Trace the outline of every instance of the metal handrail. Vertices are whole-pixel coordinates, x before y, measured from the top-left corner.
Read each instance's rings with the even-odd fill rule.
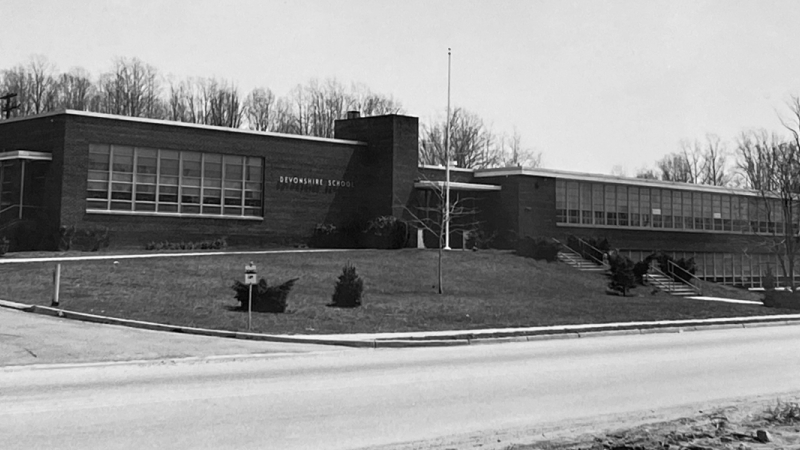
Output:
[[[580,246],[585,246],[593,250],[600,255],[604,255],[605,253],[582,239],[576,236],[571,236],[575,239],[582,245]],[[598,258],[593,255],[587,253],[587,255],[597,263],[603,266],[608,266],[608,263],[602,259]],[[578,252],[579,255],[583,256],[583,253]]]
[[[654,265],[652,261],[649,267],[649,270],[655,272],[655,273],[675,282],[672,278]],[[675,291],[674,287],[670,286],[671,285],[661,283],[658,279],[651,279],[651,281],[655,282],[660,288],[664,289],[669,292]],[[691,287],[697,290],[698,294],[700,293],[700,289],[695,286],[690,284]],[[679,281],[675,283],[680,283]]]
[[[584,257],[581,253],[577,251],[555,238],[550,238],[555,242],[575,255],[580,257]],[[587,255],[592,259],[593,259],[595,263],[599,265],[604,267],[608,267],[608,263],[598,259],[591,255]]]
[[[675,273],[675,269],[679,270],[689,276],[684,281],[684,277],[679,277],[680,281],[694,288],[698,293],[698,294],[702,294],[702,289],[694,284],[690,280],[695,278],[694,274],[679,266],[673,261],[668,260],[668,268],[671,275]],[[674,280],[675,277],[670,277]]]

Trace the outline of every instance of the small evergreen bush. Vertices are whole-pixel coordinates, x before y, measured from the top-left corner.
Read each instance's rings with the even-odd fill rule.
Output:
[[[625,297],[630,289],[636,286],[636,280],[633,269],[635,264],[628,258],[615,252],[609,253],[610,275],[611,278],[608,287],[612,290],[620,293]]]
[[[257,284],[252,287],[252,311],[261,312],[284,313],[288,303],[288,297],[290,292],[298,278],[291,279],[279,285],[269,286],[264,278],[261,278]],[[235,297],[240,303],[240,309],[244,311],[248,311],[249,295],[249,286],[235,279],[234,283],[231,287],[235,292]]]
[[[520,256],[532,258],[536,260],[544,260],[548,262],[552,262],[557,260],[559,249],[559,245],[555,242],[549,239],[539,237],[537,238],[527,236],[517,242],[516,254]]]
[[[332,298],[332,302],[329,306],[354,308],[360,306],[362,302],[362,295],[364,286],[363,281],[356,272],[356,268],[348,262],[343,268],[342,273],[338,278]]]
[[[643,285],[644,283],[644,276],[649,270],[651,259],[648,257],[641,261],[635,263],[632,270],[635,278],[636,282]]]

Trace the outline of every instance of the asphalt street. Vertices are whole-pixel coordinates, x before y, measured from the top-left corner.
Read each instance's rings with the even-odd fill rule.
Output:
[[[136,448],[202,448],[351,449],[439,438],[466,439],[498,430],[574,421],[601,415],[643,412],[700,402],[750,396],[779,395],[800,391],[800,326],[779,326],[678,333],[599,337],[491,345],[414,349],[346,350],[219,362],[102,366],[24,370],[0,369],[0,449],[56,448],[93,449]]]

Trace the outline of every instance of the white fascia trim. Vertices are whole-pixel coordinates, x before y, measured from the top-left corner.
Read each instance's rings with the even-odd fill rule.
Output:
[[[547,169],[501,168],[499,169],[482,169],[474,173],[475,178],[483,178],[509,176],[536,176],[578,181],[585,181],[628,185],[631,186],[652,187],[699,192],[761,197],[761,193],[752,190],[695,184],[613,176],[606,175],[572,172]]]
[[[77,110],[66,109],[31,116],[19,117],[0,121],[0,124],[41,118],[64,114],[68,115],[97,118],[141,123],[162,125],[207,130],[253,135],[318,142],[322,142],[343,145],[348,145],[367,146],[366,142],[358,141],[286,134],[216,126],[147,118],[125,116]]]
[[[503,190],[501,186],[486,184],[482,184],[458,182],[450,182],[450,189],[453,190],[486,191],[498,191]],[[425,189],[445,189],[447,183],[444,181],[437,181],[421,180],[414,183],[414,188]]]
[[[420,169],[439,170],[444,172],[446,169],[446,167],[442,165],[419,165],[418,168]],[[475,169],[469,168],[451,167],[450,169],[451,171],[471,173],[475,172]]]
[[[0,161],[22,159],[29,160],[52,161],[52,154],[50,153],[33,151],[23,150],[16,150],[12,151],[4,152],[0,153]]]
[[[88,209],[84,212],[88,214],[111,215],[136,216],[159,217],[181,218],[185,218],[189,219],[193,218],[212,219],[238,220],[259,221],[263,221],[264,217],[248,216],[240,216],[200,214],[193,214],[154,212],[130,211],[92,210]]]

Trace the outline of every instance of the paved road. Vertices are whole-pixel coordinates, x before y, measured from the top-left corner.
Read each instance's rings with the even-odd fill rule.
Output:
[[[175,358],[238,354],[300,352],[339,350],[331,346],[301,345],[249,341],[160,332],[125,327],[68,320],[0,308],[0,366],[36,364],[72,363],[129,360]]]
[[[229,362],[24,370],[0,369],[0,447],[6,449],[53,448],[96,449],[133,448],[204,448],[347,449],[457,435],[466,438],[481,431],[534,426],[604,414],[626,413],[736,397],[772,395],[800,390],[800,326],[786,326],[679,333],[588,338],[449,348],[353,350]]]

